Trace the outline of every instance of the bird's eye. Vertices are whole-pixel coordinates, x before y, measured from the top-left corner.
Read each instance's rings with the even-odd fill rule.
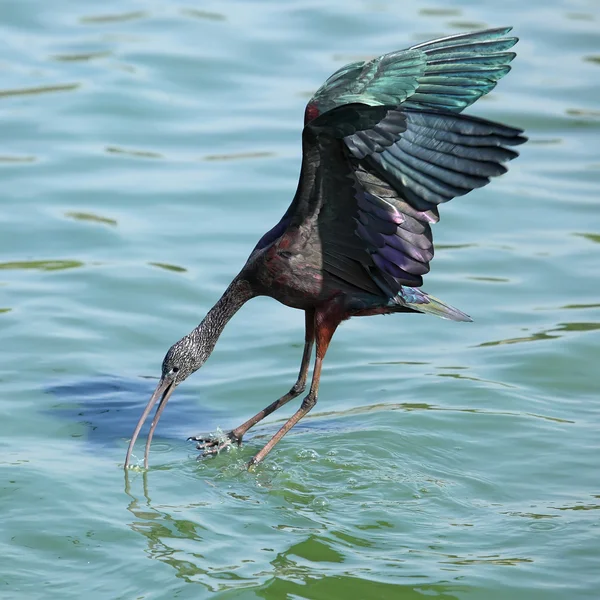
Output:
[[[174,373],[177,373],[179,371],[179,367],[175,366],[170,370]]]

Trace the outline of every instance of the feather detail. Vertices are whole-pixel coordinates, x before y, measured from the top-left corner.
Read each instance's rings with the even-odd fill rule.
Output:
[[[519,154],[512,148],[526,140],[520,129],[460,114],[462,110],[490,91],[509,70],[514,54],[511,50],[518,38],[508,36],[509,27],[451,36],[416,45],[363,62],[356,62],[342,67],[321,86],[307,105],[303,135],[303,161],[298,190],[282,221],[259,241],[258,251],[289,231],[301,260],[310,257],[314,269],[322,269],[324,287],[329,282],[335,292],[350,289],[373,295],[380,309],[417,311],[455,320],[470,320],[466,314],[419,290],[434,254],[431,225],[439,220],[438,205],[486,185],[490,179],[506,172],[506,164]]]
[[[471,317],[461,311],[430,295],[418,289],[410,287],[402,287],[401,291],[393,300],[395,302],[419,312],[436,316],[445,319],[464,322],[472,322]]]
[[[486,120],[448,112],[419,112],[412,110],[404,110],[406,130],[400,134],[396,142],[380,150],[367,155],[368,159],[390,184],[404,196],[411,206],[420,211],[430,210],[439,204],[487,184],[491,178],[507,172],[504,164],[519,155],[509,147],[523,143],[526,139],[522,134],[522,130],[509,127]],[[351,153],[358,158],[364,158],[363,152],[354,152],[354,134],[351,141],[345,140]],[[368,138],[368,131],[361,131],[362,138]],[[398,108],[389,113],[400,112]]]
[[[515,37],[506,37],[512,28],[499,28],[464,34],[454,35],[415,45],[407,49],[389,53],[367,61],[351,63],[336,71],[317,91],[309,102],[306,114],[306,123],[316,116],[346,104],[358,103],[371,106],[383,105],[398,106],[403,103],[407,108],[422,110],[438,109],[459,112],[493,89],[499,79],[508,73],[515,53],[509,51],[519,39]]]

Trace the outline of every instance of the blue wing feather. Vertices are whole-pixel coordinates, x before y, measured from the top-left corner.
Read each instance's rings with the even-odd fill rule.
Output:
[[[504,163],[514,158],[518,153],[508,147],[524,142],[521,130],[450,112],[417,112],[410,110],[392,109],[380,123],[401,121],[388,115],[401,112],[405,129],[392,144],[368,143],[373,130],[362,130],[345,138],[349,152],[366,167],[355,169],[358,183],[356,190],[359,224],[355,233],[366,243],[376,265],[384,272],[405,284],[414,285],[405,275],[420,276],[429,271],[429,261],[434,257],[430,223],[437,221],[437,212],[430,212],[439,204],[487,184],[491,177],[503,174],[506,170]],[[369,167],[376,172],[366,176],[364,169]],[[381,196],[384,186],[388,186],[386,197]],[[366,154],[363,148],[372,148]]]

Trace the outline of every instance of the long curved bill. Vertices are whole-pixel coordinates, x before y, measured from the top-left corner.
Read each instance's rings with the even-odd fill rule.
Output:
[[[133,448],[142,427],[156,403],[160,400],[159,404],[152,422],[150,428],[144,454],[144,468],[148,468],[148,457],[151,441],[158,422],[166,404],[175,387],[172,381],[165,379],[161,379],[156,389],[152,395],[145,409],[136,426],[129,444],[124,465],[125,470],[129,467],[130,460]]]

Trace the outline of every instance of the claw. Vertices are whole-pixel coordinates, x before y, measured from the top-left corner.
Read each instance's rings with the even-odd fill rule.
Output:
[[[199,450],[219,445],[220,441],[218,439],[202,438],[190,438],[188,439],[197,442],[196,447]]]
[[[199,459],[208,456],[219,454],[223,450],[228,449],[233,445],[234,441],[238,446],[241,445],[241,438],[239,438],[231,432],[229,432],[224,435],[218,436],[214,435],[202,436],[194,436],[188,437],[188,441],[192,441],[197,442],[196,447],[197,449],[202,451],[198,458]]]

